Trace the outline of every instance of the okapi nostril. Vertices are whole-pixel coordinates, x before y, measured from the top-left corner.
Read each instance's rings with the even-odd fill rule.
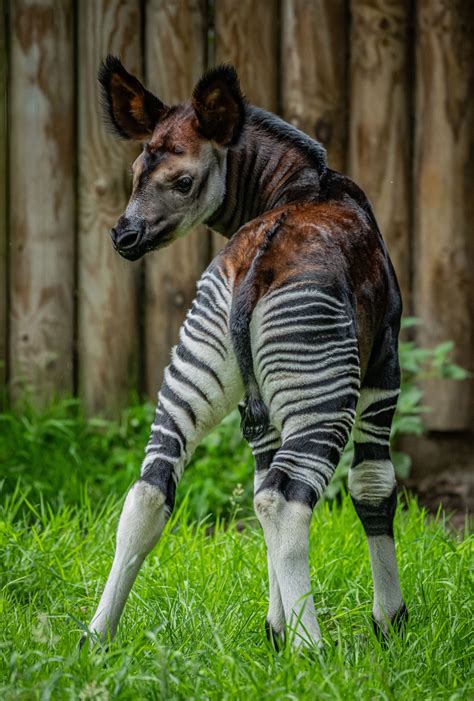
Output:
[[[140,233],[135,230],[128,230],[120,234],[116,239],[116,244],[120,250],[126,250],[130,249],[134,247],[138,241],[140,237]]]

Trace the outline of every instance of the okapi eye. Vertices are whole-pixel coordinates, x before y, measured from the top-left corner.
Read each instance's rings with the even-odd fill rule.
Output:
[[[188,176],[183,176],[185,177],[179,178],[174,187],[177,190],[181,193],[184,194],[188,193],[191,188],[193,182],[192,178]]]

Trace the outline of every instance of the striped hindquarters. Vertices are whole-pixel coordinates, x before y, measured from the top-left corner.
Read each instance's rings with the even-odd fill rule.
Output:
[[[252,322],[252,345],[256,377],[264,400],[269,409],[272,424],[281,432],[282,444],[272,462],[272,467],[284,473],[288,478],[305,484],[313,490],[315,500],[322,494],[332,475],[352,428],[359,391],[359,359],[357,339],[352,312],[349,303],[329,290],[307,281],[297,281],[286,285],[265,296],[257,305]]]

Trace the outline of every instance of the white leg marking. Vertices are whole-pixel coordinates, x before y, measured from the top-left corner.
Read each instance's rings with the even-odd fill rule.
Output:
[[[376,504],[391,494],[396,484],[394,469],[391,460],[365,460],[350,468],[348,482],[349,490],[352,497],[357,500]]]
[[[112,567],[102,596],[89,628],[97,633],[101,641],[106,641],[108,634],[112,638],[115,633],[120,616],[132,586],[145,557],[157,542],[166,521],[166,509],[162,493],[156,488],[144,482],[137,482],[128,492],[120,518],[117,533],[116,551]]]
[[[372,573],[374,585],[374,595],[373,614],[375,619],[384,631],[388,631],[388,622],[400,608],[403,602],[399,581],[394,539],[390,536],[383,535],[381,536],[371,536],[367,537],[370,556]]]
[[[275,570],[271,561],[269,552],[267,554],[269,585],[269,603],[267,617],[268,622],[276,634],[283,634],[285,627],[285,614],[284,610],[279,586]]]
[[[292,643],[296,648],[304,645],[321,644],[320,630],[316,618],[314,603],[311,593],[311,587],[309,573],[309,527],[312,509],[298,502],[287,502],[279,492],[266,490],[256,494],[254,501],[256,512],[263,529],[270,559],[274,569],[279,586],[283,608]]]

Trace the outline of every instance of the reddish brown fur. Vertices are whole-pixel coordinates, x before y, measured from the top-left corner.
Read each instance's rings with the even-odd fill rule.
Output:
[[[242,227],[221,253],[222,262],[228,273],[238,283],[261,247],[268,229],[285,213],[285,218],[269,249],[261,255],[255,278],[258,299],[268,292],[279,287],[290,278],[310,273],[321,285],[336,286],[342,289],[349,289],[355,298],[359,346],[361,355],[361,372],[363,377],[376,332],[384,313],[387,281],[387,263],[381,248],[378,233],[358,208],[335,201],[317,203],[297,203],[271,211]]]
[[[201,147],[205,140],[198,132],[198,123],[194,112],[189,103],[186,104],[170,111],[164,119],[156,125],[152,135],[148,142],[148,147],[151,152],[161,150],[173,153],[187,154],[198,157]]]

